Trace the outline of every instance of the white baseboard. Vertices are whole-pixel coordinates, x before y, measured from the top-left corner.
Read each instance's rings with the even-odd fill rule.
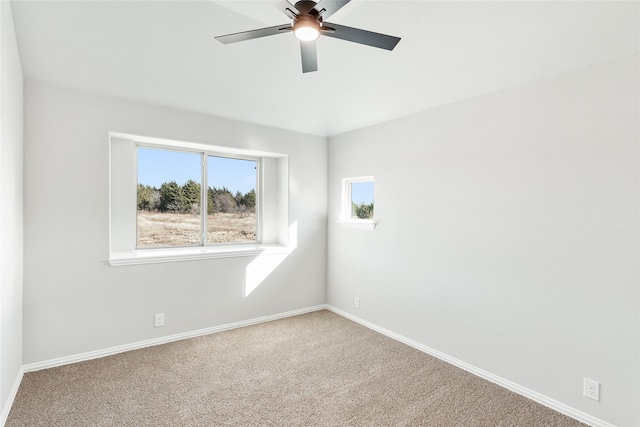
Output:
[[[327,305],[327,309],[337,314],[373,330],[437,358],[514,392],[586,424],[595,427],[616,427],[611,424],[569,406],[558,401],[503,378],[481,369],[429,347],[367,321],[330,305]]]
[[[2,411],[0,414],[0,426],[4,426],[8,417],[9,413],[11,409],[16,396],[24,374],[24,367],[21,367],[16,377],[13,385],[9,393],[7,401],[2,409]]]
[[[192,331],[158,338],[84,353],[28,364],[23,366],[23,372],[31,372],[65,365],[112,355],[129,351],[176,341],[210,334],[238,328],[290,317],[326,309],[329,307],[325,304],[315,306],[237,322]]]

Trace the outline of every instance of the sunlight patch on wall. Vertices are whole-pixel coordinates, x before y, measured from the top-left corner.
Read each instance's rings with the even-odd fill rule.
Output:
[[[293,252],[297,247],[298,222],[296,221],[289,226],[289,235],[288,239],[289,243],[287,252],[278,254],[272,254],[258,255],[252,262],[247,265],[245,275],[245,279],[244,296],[247,297],[262,284],[265,279]]]

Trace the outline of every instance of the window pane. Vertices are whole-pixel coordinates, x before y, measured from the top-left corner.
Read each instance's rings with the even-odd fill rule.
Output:
[[[207,197],[207,243],[222,243],[255,242],[257,226],[256,217],[256,207],[257,161],[208,156]]]
[[[201,245],[201,224],[200,208],[201,194],[201,155],[197,153],[188,153],[142,147],[138,147],[137,229],[137,248],[188,246]]]
[[[364,182],[355,182],[351,183],[351,193],[352,219],[373,219],[374,209],[374,181],[366,181]]]

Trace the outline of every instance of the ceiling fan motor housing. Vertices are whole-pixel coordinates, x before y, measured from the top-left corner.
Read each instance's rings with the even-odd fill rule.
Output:
[[[315,1],[305,0],[301,0],[296,2],[294,7],[298,11],[300,15],[307,15],[317,16],[319,15],[319,11],[315,9],[317,4]]]

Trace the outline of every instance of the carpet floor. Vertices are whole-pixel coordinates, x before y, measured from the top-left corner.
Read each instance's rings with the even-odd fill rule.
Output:
[[[584,426],[579,422],[519,395],[328,311],[321,311],[303,315],[128,352],[102,358],[25,374],[5,427],[31,426],[409,426]]]

